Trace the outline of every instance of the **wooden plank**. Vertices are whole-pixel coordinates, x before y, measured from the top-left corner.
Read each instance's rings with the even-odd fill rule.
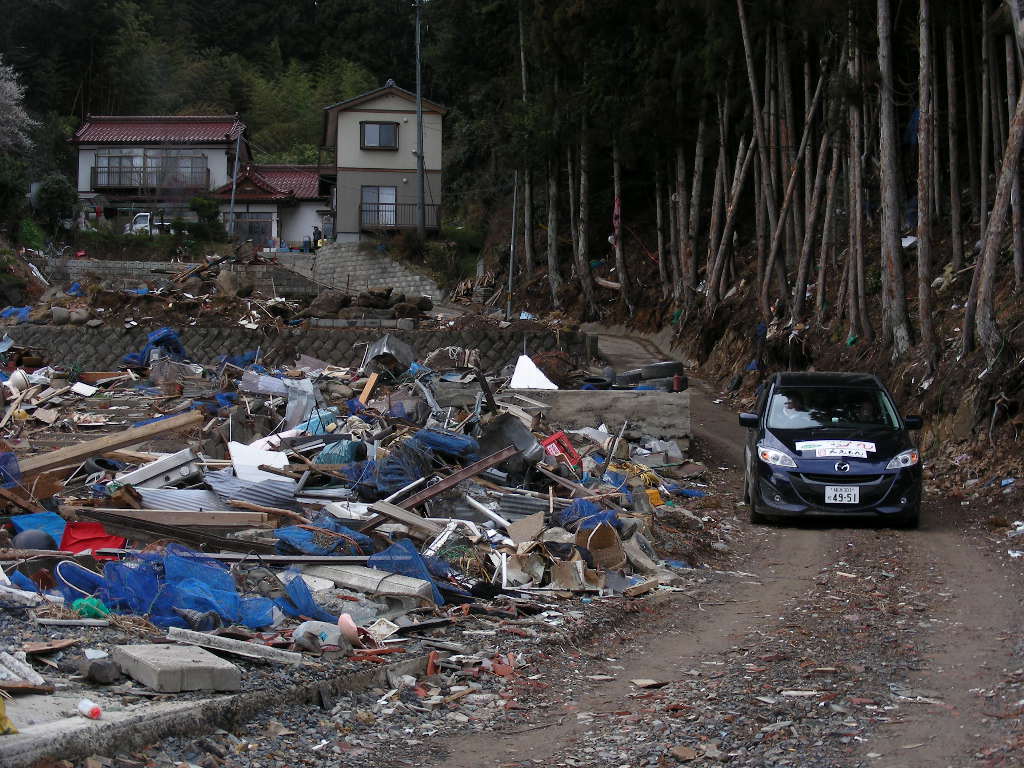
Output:
[[[89,441],[36,456],[26,458],[19,460],[19,467],[23,476],[33,475],[65,465],[76,464],[98,455],[174,432],[189,429],[200,425],[205,420],[201,410],[193,410],[188,412],[139,427],[133,427]]]
[[[474,476],[488,468],[502,462],[520,452],[513,444],[460,470],[432,485],[403,502],[403,506],[405,511],[453,487],[464,480]],[[367,533],[387,521],[388,516],[379,513],[364,523],[360,530]],[[429,535],[435,536],[443,530],[439,527]],[[378,512],[373,505],[369,509]],[[399,509],[404,509],[394,505],[388,505]]]
[[[330,556],[255,554],[251,552],[202,552],[203,557],[225,562],[239,562],[244,561],[283,566],[293,564],[338,565],[364,565],[368,562],[369,556]],[[105,548],[96,550],[95,554],[103,556],[123,556],[134,554],[133,550]],[[253,542],[246,543],[246,550],[253,550]],[[232,542],[237,547],[240,542]]]
[[[95,508],[74,510],[79,513],[98,512],[119,518],[126,523],[132,520],[138,520],[146,522],[157,522],[164,525],[175,526],[237,527],[264,527],[268,525],[268,516],[262,513],[236,510],[212,510],[208,511],[186,510],[171,510]]]
[[[208,528],[170,525],[151,521],[131,519],[114,514],[83,508],[76,511],[79,518],[103,522],[109,533],[128,537],[134,541],[168,539],[185,543],[195,549],[208,550],[204,555],[214,550],[234,551],[250,553],[247,557],[252,558],[256,552],[261,555],[272,554],[275,550],[275,544],[256,540],[242,541],[213,533]],[[0,549],[0,559],[3,559],[4,551]],[[365,558],[357,562],[365,563]]]
[[[513,444],[491,455],[469,465],[405,500],[402,504],[407,510],[445,491],[463,481],[472,477],[489,468],[505,461],[520,452]]]
[[[369,377],[359,396],[358,401],[365,406],[369,399],[378,382],[379,374],[374,371]]]
[[[577,498],[595,498],[591,490],[577,483],[565,479],[548,470],[542,466],[538,465],[536,469],[550,479],[572,491]],[[626,512],[623,508],[606,498],[596,500],[603,503],[617,512]]]
[[[36,513],[45,511],[43,507],[34,501],[21,498],[8,489],[0,487],[0,499],[8,502],[30,513]]]
[[[311,520],[293,511],[284,509],[264,506],[249,502],[231,499],[226,503],[231,507],[237,509],[242,509],[264,514],[269,516],[274,515],[282,516],[298,523],[307,525],[311,523]]]
[[[370,505],[369,509],[381,516],[405,525],[430,537],[440,534],[443,530],[443,526],[428,520],[415,513],[385,501],[379,501]]]

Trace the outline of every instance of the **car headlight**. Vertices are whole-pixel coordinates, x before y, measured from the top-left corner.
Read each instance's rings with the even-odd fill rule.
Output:
[[[920,457],[919,452],[915,449],[910,449],[899,454],[892,459],[885,468],[890,470],[895,469],[900,469],[910,467],[919,463]]]
[[[784,452],[761,445],[758,445],[758,457],[767,464],[787,467],[795,467],[797,466],[794,460]]]

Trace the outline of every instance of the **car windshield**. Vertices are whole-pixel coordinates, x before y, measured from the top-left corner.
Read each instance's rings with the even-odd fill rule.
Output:
[[[879,389],[790,387],[784,387],[774,390],[768,409],[767,426],[771,429],[801,429],[835,427],[880,427],[896,429],[899,425],[893,405],[885,392]]]

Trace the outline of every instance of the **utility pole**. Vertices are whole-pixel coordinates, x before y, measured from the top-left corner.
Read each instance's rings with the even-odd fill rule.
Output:
[[[421,51],[421,11],[424,0],[415,0],[416,16],[415,43],[416,67],[416,127],[417,149],[417,234],[421,243],[425,241],[426,230],[425,211],[425,182],[423,132],[422,92]]]
[[[240,126],[236,139],[236,142],[232,183],[229,211],[229,233],[233,239],[235,233],[235,199],[237,182],[239,165],[240,145],[242,130]]]
[[[514,176],[513,212],[512,213],[512,226],[509,250],[508,273],[507,297],[505,319],[510,321],[512,303],[513,273],[515,261],[516,241],[516,221],[518,202],[518,170],[516,170]]]

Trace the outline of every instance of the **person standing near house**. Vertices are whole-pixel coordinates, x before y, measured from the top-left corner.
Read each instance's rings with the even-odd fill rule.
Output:
[[[313,230],[312,245],[312,250],[315,254],[320,245],[321,241],[323,237],[323,233],[318,226],[314,226]]]

